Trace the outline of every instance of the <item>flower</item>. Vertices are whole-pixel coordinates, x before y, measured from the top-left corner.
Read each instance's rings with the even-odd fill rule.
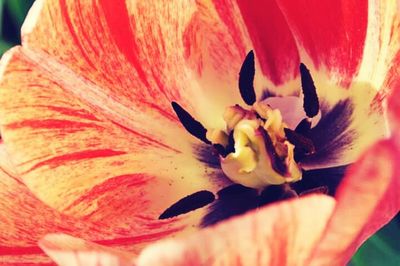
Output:
[[[47,235],[39,242],[40,246],[59,263],[72,263],[80,260],[105,263],[170,264],[220,264],[343,265],[359,245],[398,212],[400,204],[397,193],[399,187],[397,163],[399,157],[397,101],[391,100],[391,134],[387,137],[385,99],[398,84],[399,46],[399,18],[396,12],[396,1],[373,1],[349,0],[332,3],[325,1],[195,1],[38,1],[34,4],[22,29],[23,46],[13,48],[1,59],[0,76],[1,181],[1,218],[0,251],[7,263],[48,263],[35,243],[47,233],[64,233],[113,248],[105,247],[63,235]],[[262,155],[271,162],[278,157],[294,170],[297,166],[306,171],[302,179],[325,175],[336,179],[326,181],[330,195],[314,195],[272,204],[222,222],[219,218],[244,213],[259,203],[260,189],[277,188],[285,174],[273,168],[258,168],[258,159],[241,161],[239,149],[257,158]],[[317,115],[306,110],[306,121],[312,120],[313,136],[305,134],[301,140],[311,141],[316,149],[305,150],[301,161],[291,155],[298,146],[285,130],[301,97],[300,88],[312,104],[317,102],[313,94],[318,96]],[[240,116],[240,128],[233,122],[232,129],[242,134],[233,137],[236,156],[230,157],[228,131],[222,130],[233,121],[222,119],[225,108]],[[246,183],[236,168],[238,164],[249,173],[279,173],[274,180]],[[285,189],[308,192],[309,187],[304,187],[295,173]],[[201,200],[205,204],[214,200],[211,209],[205,207],[180,215],[187,206],[192,207]],[[247,196],[230,196],[227,202],[221,200],[221,189],[227,188]],[[263,143],[267,143],[268,135],[277,156],[261,152]],[[240,67],[247,69],[239,76],[240,90],[236,88]],[[198,226],[218,223],[214,226],[198,231]],[[254,59],[243,60],[252,48]],[[146,247],[150,243],[165,238],[170,240]],[[353,163],[343,178],[343,166]],[[186,132],[181,121],[190,133],[201,137],[202,142]],[[283,103],[272,96],[285,96]],[[212,156],[212,145],[220,156]],[[272,109],[258,106],[268,102]],[[241,112],[254,118],[244,120]],[[189,130],[193,123],[198,130]],[[251,96],[253,84],[256,97]],[[247,186],[232,185],[232,181]],[[242,109],[232,108],[239,103]],[[268,127],[267,121],[276,121]]]

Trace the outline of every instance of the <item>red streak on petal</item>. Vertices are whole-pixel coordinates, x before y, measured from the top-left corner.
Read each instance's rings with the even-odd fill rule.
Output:
[[[24,127],[37,128],[50,128],[48,129],[59,128],[68,131],[72,129],[73,128],[81,128],[82,130],[86,127],[96,128],[98,130],[103,130],[103,128],[99,126],[92,123],[88,123],[72,121],[68,120],[50,119],[45,119],[43,120],[24,120],[26,121],[12,123],[7,125],[7,128],[12,129],[16,129]]]
[[[41,254],[46,254],[37,246],[31,246],[21,247],[15,246],[17,247],[4,246],[0,246],[0,254],[1,256],[10,255],[22,255]]]
[[[116,0],[112,1],[106,0],[100,0],[99,3],[104,13],[105,18],[109,26],[109,29],[114,40],[120,51],[126,56],[130,63],[134,66],[137,71],[139,76],[142,81],[147,87],[150,86],[145,73],[138,57],[139,53],[139,48],[136,43],[134,39],[134,35],[130,25],[131,25],[126,4],[124,0]]]
[[[173,151],[177,153],[181,153],[182,152],[178,150],[161,142],[149,137],[150,136],[145,135],[133,130],[122,125],[114,121],[112,121],[112,123],[124,129],[125,130],[129,131],[129,132],[138,136],[152,143],[154,143],[161,147],[163,147],[169,150]]]
[[[127,189],[133,186],[138,187],[146,185],[153,178],[147,175],[141,174],[129,174],[123,175],[113,177],[100,184],[95,186],[89,191],[84,195],[76,200],[63,210],[67,211],[83,202],[89,202],[98,198],[105,194],[106,192],[123,187]]]
[[[141,102],[145,105],[146,105],[153,109],[157,110],[160,114],[161,115],[169,120],[173,122],[179,123],[179,120],[175,114],[171,113],[171,112],[166,110],[155,104],[150,102],[146,102],[145,101]],[[172,110],[172,108],[169,109]]]
[[[17,266],[53,266],[55,265],[54,262],[45,263],[29,262],[18,262]],[[43,254],[44,257],[49,259],[50,261],[50,258],[48,258],[47,254]]]
[[[64,115],[75,117],[78,117],[84,119],[95,121],[100,121],[97,117],[90,113],[82,109],[83,110],[76,110],[64,107],[55,106],[41,105],[31,105],[31,107],[38,108],[42,108],[54,111]]]
[[[75,18],[78,18],[79,28],[84,30],[80,30],[81,38],[85,38],[85,43],[90,46],[91,49],[95,54],[97,58],[99,56],[99,52],[92,43],[93,43],[92,38],[88,35],[86,30],[83,29],[85,29],[86,25],[83,25],[86,23],[83,23],[82,19],[85,19],[85,17],[80,11],[82,10],[82,6],[81,5],[82,1],[75,1],[75,4],[76,2],[78,12],[81,13]]]
[[[247,53],[246,48],[242,39],[241,40],[240,31],[238,24],[236,23],[237,19],[232,11],[234,7],[232,1],[222,0],[213,0],[214,4],[219,16],[224,23],[227,27],[233,39],[235,44],[238,48],[240,53],[244,55]]]
[[[396,56],[393,61],[392,66],[387,75],[387,79],[382,89],[384,95],[388,94],[390,97],[388,103],[390,114],[391,112],[390,122],[396,129],[400,128],[400,52],[399,50]]]
[[[33,166],[33,167],[24,173],[29,172],[43,166],[47,166],[51,168],[53,168],[64,165],[65,161],[73,161],[89,159],[100,158],[105,157],[116,156],[126,154],[126,152],[124,151],[116,151],[109,149],[104,149],[100,150],[86,150],[78,152],[66,154],[59,156],[54,157],[50,159],[43,161]]]
[[[146,74],[143,68],[143,63],[147,61],[139,58],[140,52],[140,48],[137,44],[134,33],[131,27],[134,20],[129,17],[128,11],[124,0],[117,0],[113,1],[105,0],[101,0],[100,5],[103,10],[106,20],[109,26],[109,30],[119,49],[127,58],[128,60],[136,70],[145,87],[151,87],[148,78],[148,74]],[[159,76],[162,73],[156,73],[153,67],[147,66],[148,70],[152,71],[152,76],[160,92],[168,99],[165,87]],[[160,96],[159,94],[155,95],[151,95],[155,98]]]
[[[381,90],[376,93],[376,94],[370,105],[370,109],[369,112],[370,114],[375,113],[383,115],[384,114],[384,110],[383,108],[385,99],[386,100],[388,92],[387,90]]]
[[[71,20],[68,14],[68,7],[65,0],[60,0],[60,7],[63,19],[65,20],[66,25],[67,25],[76,46],[80,49],[81,53],[81,54],[85,59],[89,65],[90,66],[94,69],[96,68],[89,58],[89,57],[86,53],[86,52],[81,43],[79,37],[78,37]]]

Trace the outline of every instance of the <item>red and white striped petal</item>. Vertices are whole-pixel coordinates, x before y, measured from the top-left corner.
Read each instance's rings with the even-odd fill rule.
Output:
[[[0,226],[0,262],[11,264],[28,263],[46,263],[50,261],[37,245],[38,240],[47,234],[56,232],[69,234],[103,244],[129,250],[136,254],[147,244],[163,237],[172,235],[181,228],[171,222],[163,222],[153,221],[144,211],[142,214],[134,213],[134,208],[123,206],[128,205],[134,206],[139,204],[140,198],[125,190],[121,192],[122,188],[116,189],[117,185],[134,190],[135,186],[126,181],[120,184],[110,182],[98,186],[91,191],[87,192],[79,204],[83,210],[93,199],[97,199],[97,211],[94,207],[91,214],[80,217],[61,213],[40,201],[17,177],[13,176],[13,170],[8,160],[4,145],[0,143],[0,194],[1,198],[0,205],[0,218],[2,222]],[[112,207],[119,210],[111,210]],[[129,199],[129,203],[127,197],[134,197]]]
[[[317,0],[307,1],[303,0],[299,1],[277,0],[276,1],[292,32],[298,47],[302,61],[306,63],[312,62],[317,69],[324,68],[328,74],[335,74],[340,76],[340,82],[347,84],[351,83],[352,78],[358,71],[362,59],[368,22],[368,2],[360,0],[332,1],[321,1]]]
[[[0,228],[0,262],[10,265],[16,265],[29,262],[34,263],[49,263],[51,260],[37,247],[37,241],[42,236],[44,227],[52,227],[48,224],[44,226],[41,222],[45,219],[43,215],[51,218],[50,223],[54,224],[53,221],[58,219],[56,212],[49,211],[49,207],[43,208],[44,204],[35,198],[29,191],[26,186],[11,176],[12,168],[6,154],[3,144],[0,144],[0,196],[2,200],[0,202],[0,217],[1,221]],[[64,221],[66,225],[70,223],[72,219]],[[37,208],[41,209],[39,213]]]
[[[40,249],[37,245],[37,241],[45,235],[51,232],[61,232],[79,235],[80,237],[97,239],[100,236],[114,237],[112,231],[102,226],[102,222],[92,223],[64,215],[46,205],[39,200],[30,192],[28,188],[15,177],[11,175],[12,169],[8,161],[3,144],[0,144],[0,195],[2,200],[0,202],[0,217],[1,221],[0,228],[0,262],[9,265],[20,265],[20,263],[28,263],[45,264],[51,261]]]
[[[388,109],[389,109],[388,121],[393,133],[396,137],[400,144],[400,137],[399,133],[400,125],[400,103],[399,99],[400,91],[400,31],[400,11],[398,13],[396,26],[393,31],[394,37],[392,41],[396,44],[398,49],[393,51],[397,52],[389,64],[390,68],[386,76],[383,87],[382,91],[376,99],[377,103],[383,102],[388,98],[389,105]],[[398,2],[398,6],[399,10],[400,10],[400,2]]]
[[[147,106],[171,119],[170,101],[174,100],[187,106],[190,111],[206,123],[213,124],[222,123],[222,119],[212,120],[216,113],[222,114],[225,107],[240,100],[237,84],[237,74],[247,50],[243,39],[234,39],[228,27],[221,20],[213,5],[206,1],[193,2],[187,1],[126,1],[122,0],[112,1],[70,1],[42,0],[35,3],[22,29],[23,46],[33,51],[41,51],[62,63],[78,75],[102,88],[103,92],[119,102],[125,102],[128,107],[137,107],[144,110]]]
[[[356,163],[351,167],[338,189],[336,196],[337,204],[332,216],[318,245],[306,265],[344,265],[351,257],[359,246],[369,237],[396,215],[400,208],[400,201],[398,195],[400,187],[399,175],[400,173],[398,168],[400,155],[400,151],[396,145],[396,140],[392,139],[379,142],[375,145]]]
[[[107,96],[95,85],[79,77],[59,63],[38,53],[17,47],[4,56],[2,63],[2,78],[0,94],[0,103],[1,131],[6,149],[19,180],[23,182],[38,198],[55,209],[68,215],[94,222],[102,221],[102,226],[131,238],[128,243],[144,245],[145,241],[150,241],[173,234],[185,228],[194,229],[188,225],[196,225],[201,217],[201,210],[181,218],[161,222],[157,218],[163,211],[178,200],[198,190],[218,191],[220,187],[217,183],[212,183],[210,177],[215,171],[197,160],[193,154],[192,139],[175,121],[164,119],[158,115],[144,117],[137,109],[128,109]],[[74,95],[71,90],[90,95],[87,103]]]
[[[400,50],[396,58],[395,58],[392,70],[390,72],[390,76],[387,81],[389,88],[391,88],[388,101],[389,103],[388,112],[389,122],[391,129],[392,133],[398,138],[400,145],[400,136],[399,132],[400,128],[400,66]],[[377,99],[377,101],[381,101],[385,99],[387,95],[383,93],[382,97]]]
[[[170,69],[170,76],[158,81],[163,73],[154,70],[159,67],[166,68],[169,66],[162,64],[165,59],[162,52],[168,53],[173,52],[174,59],[180,59],[180,46],[172,50],[170,46],[183,34],[179,30],[171,32],[173,38],[168,39],[164,43],[156,44],[150,34],[145,36],[146,29],[142,29],[142,23],[136,21],[137,17],[132,17],[125,1],[92,1],[66,1],[44,0],[35,2],[22,28],[23,46],[31,51],[40,51],[57,60],[80,76],[102,88],[106,94],[119,101],[126,100],[135,105],[153,104],[161,108],[168,109],[171,98],[179,100],[179,91],[176,83],[182,80],[185,72],[175,73],[176,68]],[[168,26],[178,28],[189,19],[192,11],[189,5],[186,14],[172,20],[170,24],[159,30],[167,31]],[[149,51],[137,42],[143,37],[150,37],[148,46],[153,46],[153,50]],[[163,14],[159,14],[158,20],[163,20]],[[145,14],[151,14],[150,10],[146,10]],[[167,84],[168,80],[174,84]]]
[[[368,28],[362,62],[358,75],[354,78],[358,81],[367,82],[371,84],[376,88],[380,90],[386,91],[390,90],[390,86],[387,81],[393,75],[393,68],[398,69],[395,59],[398,55],[400,48],[400,14],[398,11],[400,7],[400,3],[395,0],[382,1],[370,0],[368,3]]]

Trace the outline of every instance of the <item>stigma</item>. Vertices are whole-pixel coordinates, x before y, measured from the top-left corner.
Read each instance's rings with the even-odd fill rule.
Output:
[[[261,189],[271,185],[277,185],[291,182],[295,182],[301,179],[302,174],[301,169],[296,163],[294,159],[294,145],[289,142],[286,138],[284,129],[286,126],[282,119],[281,112],[277,109],[272,109],[268,105],[261,102],[257,102],[253,104],[252,109],[247,110],[238,105],[227,107],[223,117],[226,123],[226,130],[208,130],[207,137],[215,147],[222,147],[226,150],[230,149],[233,151],[225,156],[220,155],[221,168],[227,177],[236,183],[252,188]],[[233,136],[233,149],[229,146],[229,135]]]

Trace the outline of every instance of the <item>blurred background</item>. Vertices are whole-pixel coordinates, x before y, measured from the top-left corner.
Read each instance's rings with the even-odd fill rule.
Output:
[[[0,30],[0,55],[13,46],[20,43],[20,28],[28,11],[34,0],[0,0],[0,23],[1,21]]]
[[[349,266],[372,266],[400,266],[400,215],[396,215],[398,216],[390,223],[369,239],[358,251],[354,256]],[[0,56],[8,49],[15,45],[20,44],[20,28],[28,11],[34,0],[0,0]]]

